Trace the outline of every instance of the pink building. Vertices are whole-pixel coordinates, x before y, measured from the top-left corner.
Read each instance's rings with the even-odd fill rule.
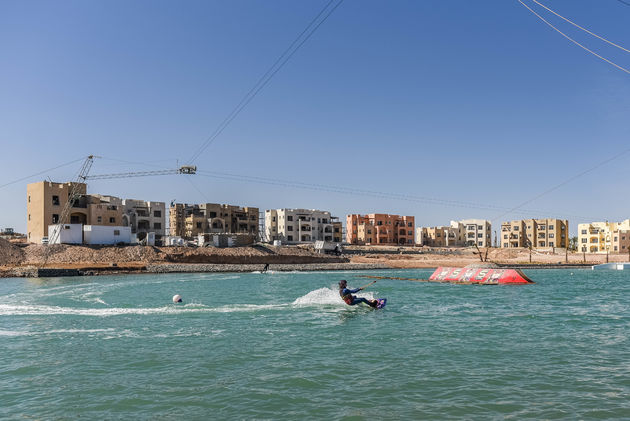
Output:
[[[413,245],[415,236],[414,232],[415,228],[415,218],[412,216],[404,216],[384,214],[371,214],[365,215],[353,214],[347,215],[346,226],[346,241],[351,244],[366,245]]]

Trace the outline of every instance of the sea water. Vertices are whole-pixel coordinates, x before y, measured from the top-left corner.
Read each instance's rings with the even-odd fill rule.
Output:
[[[525,271],[537,284],[518,286],[471,286],[382,279],[359,295],[388,298],[388,305],[381,310],[343,304],[335,286],[342,277],[354,288],[371,282],[364,275],[428,278],[430,270],[389,270],[372,272],[331,272],[251,274],[179,274],[0,280],[0,419],[509,419],[630,419],[630,271],[550,270]],[[184,304],[172,304],[173,294],[182,294]]]

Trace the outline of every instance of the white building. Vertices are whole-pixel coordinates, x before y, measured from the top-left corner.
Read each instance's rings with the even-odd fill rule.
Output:
[[[83,238],[82,224],[56,224],[48,226],[48,237],[45,241],[49,244],[82,244]]]
[[[112,245],[121,243],[128,244],[131,242],[131,227],[125,226],[113,226],[91,225],[83,225],[83,240],[85,244],[98,245]]]
[[[492,229],[491,222],[487,220],[477,219],[467,219],[458,222],[464,226],[463,232],[465,245],[470,246],[476,245],[480,247],[491,247],[492,243],[491,239],[492,233]]]
[[[278,240],[284,243],[311,243],[319,240],[329,242],[334,241],[333,218],[330,212],[326,211],[301,209],[274,209],[265,211],[265,228],[266,240],[270,242]]]

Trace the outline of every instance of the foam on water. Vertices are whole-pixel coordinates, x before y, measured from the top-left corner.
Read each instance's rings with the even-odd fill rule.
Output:
[[[35,305],[14,305],[0,304],[0,316],[52,315],[73,315],[103,317],[123,315],[172,315],[192,313],[218,313],[251,312],[285,308],[287,305],[275,305],[271,304],[265,305],[243,304],[230,305],[218,307],[210,307],[199,304],[189,304],[182,306],[175,306],[177,305],[149,308],[74,308],[57,306]]]

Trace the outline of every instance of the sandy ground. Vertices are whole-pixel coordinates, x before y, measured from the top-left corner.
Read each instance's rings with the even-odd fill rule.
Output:
[[[0,272],[15,268],[30,267],[46,267],[80,269],[106,269],[114,267],[123,270],[141,270],[148,264],[172,263],[179,264],[199,263],[210,264],[296,264],[331,263],[382,264],[392,268],[434,268],[440,266],[450,266],[461,267],[481,261],[476,249],[468,248],[381,247],[353,246],[346,247],[344,255],[340,257],[318,254],[312,248],[304,246],[289,246],[275,247],[261,244],[246,247],[226,248],[153,247],[143,246],[91,246],[59,245],[47,246],[31,244],[27,245],[16,245],[0,238]],[[487,261],[505,265],[527,265],[598,264],[607,262],[607,255],[601,254],[565,253],[564,249],[560,249],[555,252],[531,251],[524,249],[488,249]],[[628,262],[630,258],[627,254],[609,254],[608,262]],[[486,249],[482,251],[485,258]]]

